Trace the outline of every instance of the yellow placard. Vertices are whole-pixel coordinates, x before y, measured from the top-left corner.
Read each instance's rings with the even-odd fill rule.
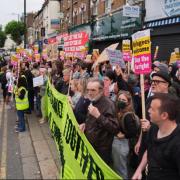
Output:
[[[134,56],[137,56],[146,54],[150,54],[151,52],[151,45],[150,36],[145,36],[147,37],[143,37],[133,41],[132,43],[133,45],[133,52]]]

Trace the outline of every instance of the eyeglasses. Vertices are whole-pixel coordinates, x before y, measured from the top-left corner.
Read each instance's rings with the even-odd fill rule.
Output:
[[[157,85],[161,83],[168,83],[166,81],[156,80],[151,80],[150,83],[153,84],[153,82],[156,86]]]

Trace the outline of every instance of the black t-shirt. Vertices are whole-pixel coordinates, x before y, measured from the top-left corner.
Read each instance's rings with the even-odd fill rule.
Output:
[[[163,138],[157,139],[158,128],[156,125],[152,125],[149,131],[147,138],[148,144],[147,148],[148,156],[148,180],[180,180],[180,125],[178,125],[174,131],[168,136]]]

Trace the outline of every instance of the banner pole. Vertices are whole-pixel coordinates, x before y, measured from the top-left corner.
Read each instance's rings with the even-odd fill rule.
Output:
[[[67,96],[69,96],[70,92],[70,83],[72,79],[73,71],[71,69],[70,76],[69,83]]]
[[[155,52],[154,55],[153,60],[154,62],[157,58],[158,53],[159,49],[159,46],[156,46]]]
[[[142,118],[145,119],[146,119],[145,105],[145,97],[144,84],[144,75],[142,74],[140,74],[140,79],[141,89],[141,93],[142,107]]]

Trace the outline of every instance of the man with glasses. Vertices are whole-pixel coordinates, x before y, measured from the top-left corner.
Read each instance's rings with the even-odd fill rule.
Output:
[[[153,93],[168,93],[168,87],[170,86],[171,82],[170,78],[167,72],[161,71],[159,71],[155,73],[152,76],[151,84],[152,92]]]
[[[91,103],[88,108],[88,113],[85,124],[81,125],[80,126],[81,131],[84,131],[85,135],[96,151],[104,161],[108,164],[110,164],[111,160],[111,151],[113,139],[114,135],[118,133],[118,122],[116,118],[115,107],[113,103],[109,98],[104,96],[103,91],[104,86],[103,81],[101,81],[95,78],[91,78],[93,79],[90,79],[87,85],[87,90],[88,98],[90,99]]]

